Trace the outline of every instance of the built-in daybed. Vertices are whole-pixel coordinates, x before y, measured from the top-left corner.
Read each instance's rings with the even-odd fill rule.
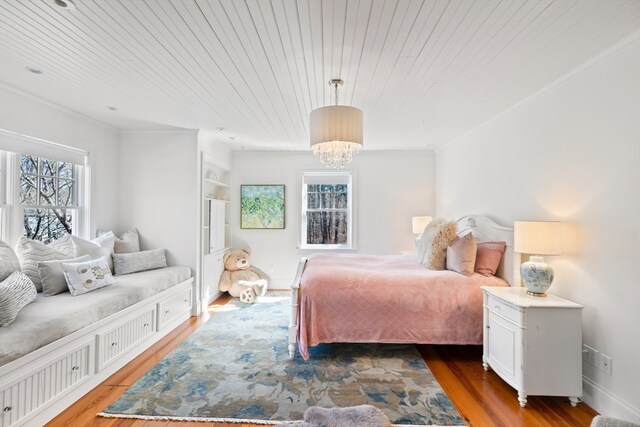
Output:
[[[194,295],[193,281],[190,268],[175,266],[117,276],[118,283],[75,297],[68,293],[51,296],[38,295],[37,299],[22,309],[13,323],[0,329],[0,399],[1,407],[0,427],[24,425],[42,425],[66,408],[176,327],[191,315]]]

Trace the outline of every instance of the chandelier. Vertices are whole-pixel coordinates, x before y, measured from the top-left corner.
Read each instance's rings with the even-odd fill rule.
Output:
[[[344,83],[341,79],[333,79],[329,81],[329,85],[334,87],[335,93],[335,105],[314,109],[310,115],[310,145],[315,156],[320,158],[321,162],[330,168],[341,169],[348,163],[352,161],[353,155],[363,147],[363,115],[361,110],[353,107],[338,105],[338,87]]]

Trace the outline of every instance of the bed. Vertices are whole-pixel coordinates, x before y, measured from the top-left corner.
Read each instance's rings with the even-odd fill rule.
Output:
[[[304,360],[309,358],[308,348],[322,343],[355,342],[435,344],[482,344],[482,330],[483,300],[481,286],[508,286],[519,281],[513,250],[513,229],[498,225],[485,216],[464,216],[456,222],[458,234],[463,235],[471,231],[477,241],[506,241],[507,247],[495,277],[486,277],[476,273],[469,277],[454,272],[429,270],[417,262],[415,255],[375,255],[320,253],[301,260],[292,286],[291,320],[289,327],[289,356],[294,357],[296,346]]]

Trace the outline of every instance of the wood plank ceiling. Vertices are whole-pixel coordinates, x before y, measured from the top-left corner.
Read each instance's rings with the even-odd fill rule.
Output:
[[[156,124],[219,131],[220,138],[237,147],[268,149],[308,149],[308,114],[312,109],[333,103],[328,79],[340,77],[345,80],[339,103],[355,106],[365,111],[365,149],[425,149],[454,139],[543,88],[625,38],[636,37],[640,27],[640,0],[537,0],[533,1],[455,0],[77,0],[74,12],[57,7],[54,0],[5,0],[0,2],[0,80],[6,85],[30,92],[120,128],[152,127]],[[38,75],[28,71],[26,66],[43,71]]]

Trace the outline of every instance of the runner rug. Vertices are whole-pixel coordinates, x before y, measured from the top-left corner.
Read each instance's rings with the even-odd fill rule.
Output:
[[[164,358],[99,415],[109,417],[173,420],[245,422],[273,424],[286,420],[301,420],[306,409],[312,406],[331,408],[370,404],[382,410],[394,424],[456,426],[465,424],[413,345],[377,344],[327,344],[311,349],[311,359],[305,362],[298,354],[292,361],[288,358],[287,339],[290,305],[288,294],[269,293],[251,306],[234,299],[213,313],[209,320]]]

